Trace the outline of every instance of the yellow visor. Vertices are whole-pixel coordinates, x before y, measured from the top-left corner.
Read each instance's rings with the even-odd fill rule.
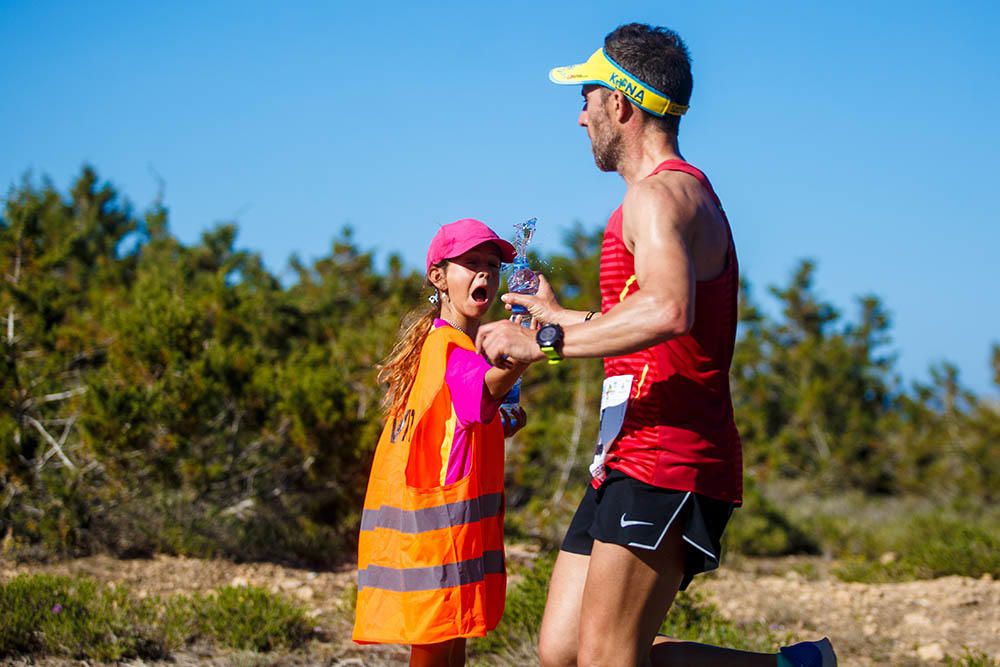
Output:
[[[682,116],[690,107],[672,102],[666,95],[647,85],[624,69],[607,56],[601,48],[594,52],[585,63],[552,69],[549,74],[550,80],[557,84],[572,85],[594,84],[620,91],[639,107],[652,114],[661,117],[667,114]]]

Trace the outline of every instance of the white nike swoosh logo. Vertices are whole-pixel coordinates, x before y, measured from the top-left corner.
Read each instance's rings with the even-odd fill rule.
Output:
[[[639,525],[643,525],[650,526],[655,525],[651,522],[648,522],[636,520],[625,520],[625,513],[623,513],[620,519],[620,526],[623,528],[631,526]]]

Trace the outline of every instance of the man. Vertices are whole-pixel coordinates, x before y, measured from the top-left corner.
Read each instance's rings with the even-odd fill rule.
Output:
[[[477,337],[477,349],[495,364],[593,357],[606,359],[598,450],[591,468],[594,478],[570,526],[554,567],[538,648],[543,666],[596,665],[836,665],[828,640],[783,648],[778,655],[749,653],[672,640],[656,634],[674,598],[696,574],[718,567],[721,535],[732,510],[742,502],[741,446],[733,415],[728,376],[736,337],[738,265],[728,221],[706,177],[682,159],[677,140],[680,116],[687,111],[692,85],[688,52],[678,34],[666,29],[631,23],[614,30],[585,64],[551,70],[554,83],[582,85],[584,104],[578,123],[587,130],[597,167],[620,174],[628,187],[622,205],[612,214],[605,231],[600,270],[602,302],[600,314],[562,309],[544,278],[536,296],[506,294],[505,303],[524,306],[543,327],[536,334],[507,321],[482,326]]]

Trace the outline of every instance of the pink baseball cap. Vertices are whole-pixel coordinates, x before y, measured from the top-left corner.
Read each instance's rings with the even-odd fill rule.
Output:
[[[484,223],[475,219],[462,219],[442,226],[436,233],[431,242],[427,253],[426,264],[427,272],[434,265],[444,260],[457,257],[478,245],[485,242],[492,242],[499,248],[502,261],[509,263],[513,261],[516,252],[512,244],[502,239]]]

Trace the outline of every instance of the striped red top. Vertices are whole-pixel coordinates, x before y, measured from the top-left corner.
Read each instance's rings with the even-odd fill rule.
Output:
[[[725,270],[714,279],[695,283],[695,322],[689,333],[635,353],[604,359],[606,377],[631,374],[635,376],[622,430],[609,449],[606,465],[654,486],[698,493],[717,499],[738,504],[742,501],[742,446],[733,415],[729,376],[736,336],[739,275],[737,258],[731,234]],[[633,256],[624,243],[622,233],[622,210],[620,206],[610,217],[603,240],[600,268],[602,312],[607,312],[641,287],[636,282]],[[650,175],[665,171],[680,171],[694,176],[712,196],[725,219],[720,202],[704,173],[683,161],[670,160],[659,165]]]

